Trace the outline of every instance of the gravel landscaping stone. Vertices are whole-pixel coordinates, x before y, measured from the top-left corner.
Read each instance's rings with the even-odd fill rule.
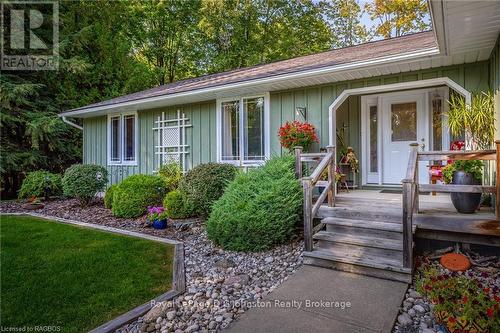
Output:
[[[257,306],[257,301],[275,289],[302,265],[303,241],[296,240],[268,251],[252,253],[225,251],[216,247],[208,240],[201,220],[193,220],[189,227],[182,230],[177,230],[171,226],[163,230],[157,230],[145,226],[145,218],[131,219],[122,219],[113,217],[110,211],[102,206],[102,200],[97,200],[92,206],[81,208],[75,200],[55,200],[47,203],[44,208],[35,212],[42,214],[141,232],[177,240],[184,242],[186,279],[186,293],[177,297],[154,308],[144,316],[121,328],[116,332],[184,332],[217,331],[226,327],[251,307]],[[24,212],[21,203],[12,202],[0,203],[0,213]]]

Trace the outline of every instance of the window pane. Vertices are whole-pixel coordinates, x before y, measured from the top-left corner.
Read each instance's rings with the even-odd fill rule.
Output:
[[[260,97],[261,98],[243,99],[244,117],[244,160],[264,160],[264,98]]]
[[[120,118],[121,117],[117,116],[111,118],[111,124],[110,128],[111,132],[111,145],[110,149],[111,153],[111,161],[120,161]]]
[[[124,117],[124,142],[125,146],[124,155],[124,161],[135,161],[135,115],[128,115]]]
[[[433,150],[438,151],[442,150],[442,119],[443,115],[442,110],[442,99],[438,98],[432,100],[432,110],[433,142]]]
[[[391,115],[392,141],[417,141],[416,106],[416,102],[409,103],[391,104]]]
[[[239,151],[239,101],[232,101],[230,102],[223,102],[222,105],[222,160],[239,160],[240,156]]]
[[[378,172],[378,151],[377,153],[378,145],[378,128],[377,123],[378,125],[377,112],[377,107],[378,106],[374,105],[369,107],[370,116],[369,114],[370,124],[370,130],[369,128],[370,134],[370,172]]]

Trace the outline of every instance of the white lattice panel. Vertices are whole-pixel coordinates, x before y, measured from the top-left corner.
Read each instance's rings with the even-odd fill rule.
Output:
[[[182,170],[186,171],[187,167],[186,162],[186,157],[189,147],[186,143],[186,128],[192,126],[186,123],[190,120],[184,116],[185,115],[178,110],[176,119],[167,119],[164,112],[162,112],[161,117],[158,117],[153,129],[156,133],[156,148],[155,153],[157,156],[157,166],[159,169],[160,165],[172,162],[178,162],[181,166]]]

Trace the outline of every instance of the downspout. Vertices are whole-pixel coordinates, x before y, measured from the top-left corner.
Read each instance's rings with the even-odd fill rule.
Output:
[[[65,123],[71,126],[83,131],[83,127],[73,122],[72,122],[65,117],[67,116],[61,116],[62,119],[64,123]]]

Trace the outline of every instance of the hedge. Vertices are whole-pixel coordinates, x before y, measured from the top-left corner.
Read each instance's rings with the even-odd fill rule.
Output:
[[[228,187],[223,195],[213,206],[212,212],[206,224],[208,236],[214,243],[228,250],[243,251],[258,251],[267,249],[290,240],[294,234],[295,228],[301,219],[302,201],[302,191],[299,182],[295,177],[294,170],[294,158],[288,155],[283,157],[275,157],[268,161],[264,166],[245,173],[238,174],[235,179]]]
[[[108,181],[108,173],[106,169],[100,165],[84,164],[76,164],[67,169],[62,180],[63,190],[65,196],[77,198],[81,204],[86,205],[90,203],[97,193],[104,190]]]
[[[47,186],[50,190],[49,194],[55,196],[62,194],[62,177],[58,174],[54,174],[44,170],[40,170],[38,171],[30,172],[24,179],[18,195],[19,199],[24,199],[32,197],[38,197],[40,198],[45,196],[45,190]]]
[[[165,183],[159,176],[138,174],[130,176],[117,185],[113,190],[112,209],[113,216],[131,218],[140,216],[146,213],[148,206],[161,206],[165,191]]]
[[[209,216],[213,203],[220,198],[229,182],[233,180],[238,171],[236,167],[230,164],[220,163],[207,163],[205,164],[200,164],[186,173],[179,185],[179,190],[187,195],[189,200],[193,203],[195,208],[194,213],[201,216]]]

